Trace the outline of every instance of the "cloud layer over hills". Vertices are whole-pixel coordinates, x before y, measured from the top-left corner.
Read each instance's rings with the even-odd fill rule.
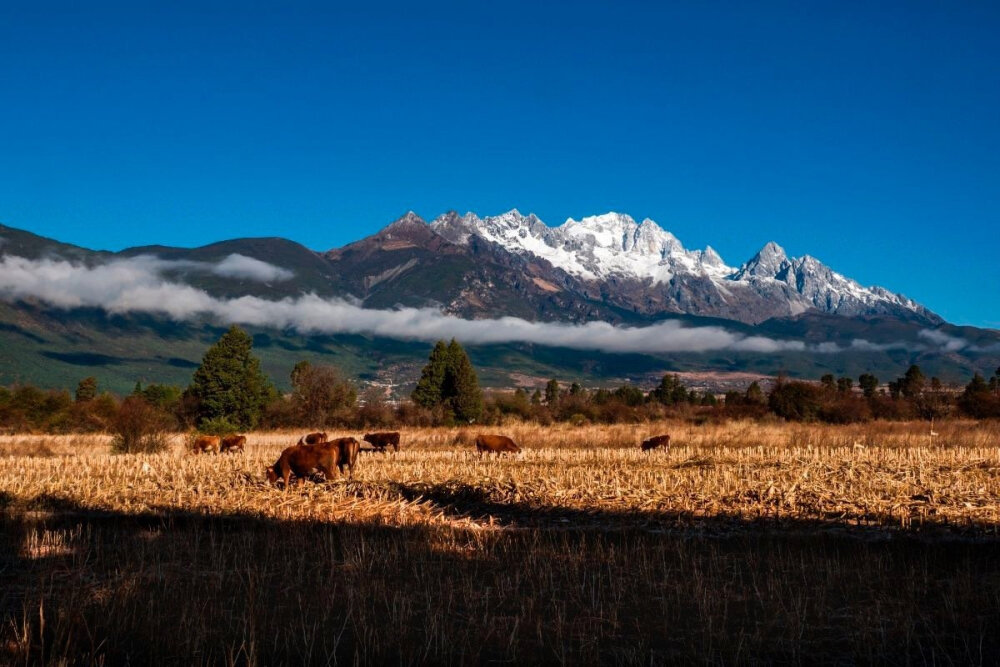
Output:
[[[206,271],[222,276],[266,282],[290,279],[293,272],[249,257],[232,254],[216,264],[165,260],[147,255],[112,260],[94,267],[55,258],[31,259],[7,254],[0,259],[0,298],[7,300],[34,299],[59,308],[98,307],[112,313],[144,312],[165,315],[179,321],[208,315],[222,322],[328,334],[343,333],[368,334],[392,338],[430,341],[455,337],[467,345],[518,342],[580,349],[640,353],[703,352],[726,350],[762,353],[797,351],[834,353],[845,349],[833,344],[807,345],[801,341],[743,335],[718,326],[688,327],[672,319],[644,327],[619,327],[603,322],[568,324],[529,321],[513,317],[471,320],[445,314],[431,308],[367,309],[343,299],[325,299],[312,294],[272,301],[252,296],[223,299],[164,275],[187,271]],[[968,347],[964,340],[929,330],[923,334],[928,347],[950,350]],[[894,347],[913,348],[916,344],[877,345],[863,340],[854,340],[851,350],[882,350]]]

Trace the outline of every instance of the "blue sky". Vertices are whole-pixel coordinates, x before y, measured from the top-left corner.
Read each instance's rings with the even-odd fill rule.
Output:
[[[112,249],[154,243],[191,246],[239,236],[284,236],[323,251],[373,232],[411,208],[428,218],[450,209],[495,214],[515,207],[549,222],[614,210],[657,220],[690,247],[714,246],[730,264],[739,264],[772,239],[796,255],[808,253],[866,284],[880,284],[915,298],[951,321],[1000,328],[1000,4],[994,3],[661,3],[285,3],[84,3],[6,2],[0,4],[0,222],[89,247]]]

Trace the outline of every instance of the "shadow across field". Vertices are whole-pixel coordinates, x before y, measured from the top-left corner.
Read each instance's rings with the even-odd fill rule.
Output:
[[[666,530],[719,536],[766,531],[779,531],[787,535],[849,535],[871,539],[890,539],[992,541],[1000,544],[1000,525],[984,521],[953,523],[930,521],[923,523],[910,521],[904,526],[903,517],[910,517],[910,506],[894,517],[865,514],[847,519],[842,516],[823,518],[778,511],[752,518],[718,511],[710,516],[689,511],[636,508],[623,500],[620,509],[586,507],[580,508],[564,505],[541,505],[535,502],[514,500],[497,501],[494,497],[496,489],[458,482],[430,483],[391,482],[389,487],[404,500],[429,502],[446,515],[509,527],[566,528],[581,530],[620,530],[625,529]],[[912,507],[917,508],[924,503],[914,500]]]
[[[670,664],[678,662],[893,663],[994,663],[1000,654],[1000,544],[994,542],[871,540],[800,530],[762,530],[754,523],[736,531],[652,531],[625,524],[613,531],[585,524],[569,531],[537,526],[514,531],[271,520],[248,514],[213,516],[162,508],[139,515],[95,511],[58,497],[41,499],[46,511],[12,513],[14,498],[6,496],[0,534],[0,662],[18,664],[72,663],[145,664],[431,664],[454,663]],[[434,501],[474,513],[492,507],[485,500],[445,495]],[[560,519],[586,520],[560,513]]]

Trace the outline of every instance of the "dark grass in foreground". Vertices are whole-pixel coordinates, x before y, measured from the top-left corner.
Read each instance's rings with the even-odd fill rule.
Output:
[[[1000,542],[922,541],[909,537],[874,539],[755,529],[724,537],[705,537],[686,532],[533,529],[499,531],[275,522],[244,517],[208,517],[179,513],[154,518],[117,515],[39,519],[6,517],[0,535],[0,663],[21,664],[442,664],[532,664],[811,663],[990,664],[1000,659]]]

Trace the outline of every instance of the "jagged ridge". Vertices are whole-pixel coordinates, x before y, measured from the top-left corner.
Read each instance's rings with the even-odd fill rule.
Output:
[[[524,216],[515,209],[500,215],[481,218],[473,213],[446,213],[430,223],[430,228],[451,242],[461,245],[476,237],[498,245],[509,252],[537,257],[583,282],[596,285],[610,301],[637,306],[640,311],[656,308],[669,312],[719,316],[755,323],[777,316],[793,316],[810,310],[847,316],[888,315],[942,322],[938,316],[909,298],[879,287],[866,287],[838,273],[810,256],[791,258],[773,241],[737,269],[728,265],[710,246],[703,250],[687,250],[675,236],[648,218],[638,223],[628,215],[612,212],[579,220],[569,219],[559,227],[549,227],[534,215]],[[608,284],[618,285],[615,289],[605,289]]]

